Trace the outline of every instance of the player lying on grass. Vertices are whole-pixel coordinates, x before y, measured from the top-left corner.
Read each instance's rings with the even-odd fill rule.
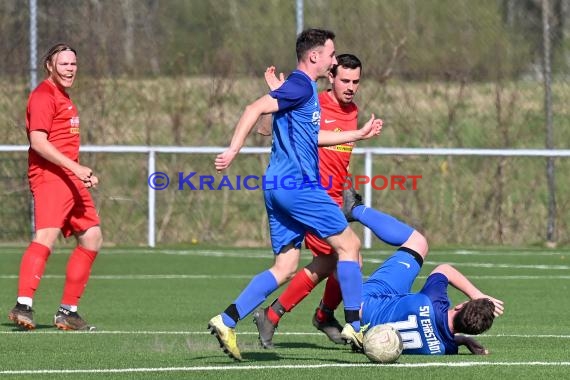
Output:
[[[309,294],[319,282],[328,277],[323,298],[313,317],[313,325],[324,333],[335,343],[343,344],[347,341],[342,326],[334,317],[334,310],[340,303],[342,296],[335,272],[338,259],[337,253],[323,240],[308,232],[305,237],[305,245],[313,253],[313,260],[295,275],[286,289],[268,308],[255,310],[254,316],[262,346],[269,349],[273,346],[272,339],[275,329],[285,312],[289,312]],[[340,206],[345,208],[345,217],[350,221],[358,221],[372,230],[376,236],[386,243],[404,250],[414,251],[419,255],[425,256],[429,250],[425,237],[413,228],[391,216],[363,205],[359,196],[352,188],[343,194],[343,190],[348,173],[348,168],[354,143],[318,148],[319,160],[319,171],[322,183],[330,197]],[[337,63],[331,70],[328,77],[332,89],[319,93],[321,108],[320,130],[337,131],[335,132],[357,130],[358,108],[353,100],[358,91],[361,77],[362,63],[357,57],[351,54],[339,54],[337,58]],[[280,86],[284,76],[275,77],[275,67],[269,67],[264,76],[270,88],[276,88]],[[261,124],[269,127],[258,132],[268,135],[271,129],[269,124]],[[362,343],[362,334],[360,330],[353,341]]]
[[[489,353],[487,349],[469,335],[478,335],[488,330],[492,325],[495,317],[503,314],[504,306],[502,301],[485,294],[469,281],[467,277],[449,264],[438,265],[430,274],[419,292],[411,293],[412,285],[419,273],[425,258],[410,252],[397,251],[379,266],[373,274],[363,283],[363,303],[361,311],[361,323],[369,328],[381,324],[389,324],[400,332],[404,345],[403,354],[441,355],[458,353],[458,346],[465,345],[473,354],[484,355]],[[449,284],[466,295],[470,299],[452,307],[448,293]]]
[[[420,255],[413,251],[401,248],[393,254],[363,283],[363,302],[361,310],[361,324],[368,329],[381,324],[389,324],[400,332],[404,346],[403,354],[440,355],[449,354],[458,354],[458,346],[465,345],[472,354],[485,355],[490,352],[472,337],[467,335],[478,335],[488,330],[492,325],[495,317],[503,314],[504,310],[503,301],[484,294],[461,273],[449,264],[441,264],[432,271],[419,292],[411,293],[412,284],[418,275],[425,259],[425,255]],[[470,299],[452,307],[448,293],[449,284],[462,292]],[[353,345],[353,349],[361,349]]]

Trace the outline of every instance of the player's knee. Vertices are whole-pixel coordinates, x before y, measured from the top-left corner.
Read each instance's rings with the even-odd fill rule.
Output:
[[[90,228],[78,237],[79,243],[84,247],[92,251],[98,252],[101,248],[103,241],[102,233],[99,226],[95,226]]]
[[[336,268],[337,262],[337,257],[332,255],[323,255],[314,257],[311,263],[308,264],[305,268],[309,273],[313,274],[317,277],[319,281],[329,276]]]
[[[297,271],[297,266],[294,266],[274,265],[270,270],[278,283],[280,285],[292,279],[296,273]]]
[[[410,237],[402,246],[406,247],[415,251],[424,259],[426,258],[428,254],[429,248],[427,240],[424,235],[415,230]]]
[[[40,229],[35,232],[35,236],[33,241],[39,244],[43,245],[47,247],[52,251],[59,235],[60,235],[60,229],[56,228],[46,228],[44,229]]]

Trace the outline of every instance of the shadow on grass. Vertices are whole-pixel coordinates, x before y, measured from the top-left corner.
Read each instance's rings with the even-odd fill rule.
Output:
[[[2,323],[1,326],[9,328],[11,327],[13,332],[14,331],[28,332],[32,332],[35,330],[56,329],[55,325],[37,324],[35,329],[33,330],[28,330],[21,327],[12,323]]]
[[[279,343],[275,344],[276,349],[282,348],[291,349],[308,349],[331,350],[338,350],[345,346],[339,345],[333,345],[332,343],[329,345],[323,345],[311,343],[303,342],[285,342],[283,343]],[[350,351],[350,348],[347,349]]]

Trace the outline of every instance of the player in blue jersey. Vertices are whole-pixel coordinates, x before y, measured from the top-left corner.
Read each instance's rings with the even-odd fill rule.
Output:
[[[303,268],[292,278],[284,292],[268,307],[257,309],[253,315],[259,334],[259,341],[264,348],[274,348],[273,339],[274,333],[282,317],[293,310],[323,279],[327,278],[324,294],[312,318],[313,325],[335,343],[340,344],[347,343],[342,337],[343,327],[334,316],[334,311],[342,301],[342,295],[335,273],[337,258],[335,253],[326,242],[309,233],[305,238],[305,245],[313,254],[313,260]],[[346,190],[348,170],[354,144],[350,143],[331,147],[319,147],[319,170],[324,182],[328,182],[327,193],[343,210],[348,221],[357,221],[369,228],[379,239],[388,244],[414,251],[423,256],[427,255],[428,245],[426,238],[412,227],[389,215],[364,205],[353,186]],[[362,62],[353,54],[339,54],[337,58],[337,63],[329,73],[331,89],[323,91],[318,95],[321,106],[321,130],[344,131],[357,129],[358,109],[354,99],[361,83]],[[284,78],[283,73],[277,77],[273,66],[266,69],[265,78],[270,89],[275,89],[282,85]],[[257,132],[266,136],[271,134],[271,125],[263,122]]]
[[[502,301],[484,294],[461,273],[449,264],[438,265],[430,274],[421,290],[416,293],[411,293],[412,284],[419,273],[425,257],[414,252],[401,249],[392,255],[366,280],[363,286],[362,324],[369,328],[381,324],[389,324],[400,332],[404,345],[404,354],[438,355],[458,354],[458,346],[465,345],[474,354],[488,354],[487,350],[473,338],[462,334],[474,335],[481,334],[491,327],[495,317],[503,314],[504,308]],[[469,300],[452,307],[447,290],[450,284],[465,294]]]
[[[336,62],[334,44],[334,32],[318,29],[307,29],[300,34],[296,42],[297,68],[278,89],[272,91],[247,106],[236,126],[229,148],[215,158],[215,166],[218,171],[228,168],[238,153],[255,124],[261,115],[273,114],[272,148],[269,165],[265,173],[264,196],[275,260],[272,267],[254,277],[234,302],[209,321],[208,327],[218,340],[224,352],[236,360],[241,360],[235,330],[236,323],[248,315],[282,284],[287,281],[296,273],[300,256],[300,248],[306,232],[310,232],[330,244],[338,254],[337,272],[344,305],[346,324],[342,332],[344,338],[361,346],[362,337],[359,314],[362,297],[362,277],[359,264],[360,241],[348,224],[341,210],[320,185],[319,179],[317,147],[335,145],[362,140],[379,135],[383,122],[373,116],[360,130],[337,132],[320,130],[320,107],[317,94],[316,80],[326,76]]]

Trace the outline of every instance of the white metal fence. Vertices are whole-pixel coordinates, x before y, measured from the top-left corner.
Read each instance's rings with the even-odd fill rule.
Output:
[[[364,159],[364,175],[372,179],[372,165],[374,156],[468,156],[499,157],[536,157],[540,158],[553,157],[570,157],[570,149],[557,150],[537,149],[465,149],[443,148],[357,148],[353,151],[353,155],[362,155]],[[204,154],[213,155],[223,152],[225,148],[221,147],[185,147],[163,146],[82,146],[80,152],[91,153],[131,153],[147,155],[147,178],[156,171],[156,153],[177,154]],[[148,185],[148,202],[147,245],[154,248],[156,244],[156,204],[155,191]],[[0,152],[27,152],[28,146],[20,145],[0,145]],[[271,150],[266,147],[246,147],[241,150],[241,154],[268,154]],[[366,206],[372,206],[373,193],[371,184],[365,184],[364,189],[364,198]],[[364,240],[363,244],[365,248],[371,248],[371,233],[368,229],[364,229]]]

